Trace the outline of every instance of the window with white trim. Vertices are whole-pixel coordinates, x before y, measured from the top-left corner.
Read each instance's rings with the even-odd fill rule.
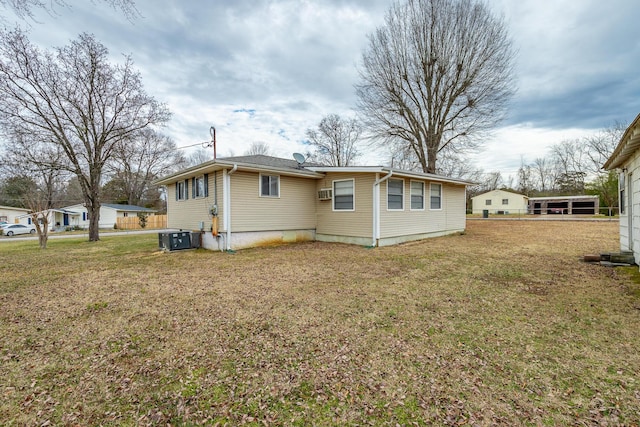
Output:
[[[333,181],[333,210],[337,210],[354,211],[354,179],[350,179],[346,180]]]
[[[438,184],[430,183],[430,209],[437,210],[442,208],[442,185]]]
[[[508,205],[509,199],[502,199],[502,205]]]
[[[486,205],[489,206],[492,204],[492,200],[491,199],[487,199],[485,202]]]
[[[207,196],[206,191],[206,182],[205,175],[201,175],[193,178],[192,183],[193,198],[202,198]]]
[[[263,197],[279,197],[279,175],[264,175],[260,174],[260,195]]]
[[[387,180],[387,210],[403,210],[404,208],[403,197],[404,199],[404,180],[400,179],[395,179],[391,178]]]
[[[410,186],[411,210],[424,210],[424,182],[418,181],[411,181]]]
[[[178,181],[176,184],[176,200],[187,200],[188,198],[188,183],[187,179],[182,181]]]

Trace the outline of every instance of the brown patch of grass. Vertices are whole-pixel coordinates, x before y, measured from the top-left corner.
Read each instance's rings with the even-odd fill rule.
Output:
[[[40,252],[35,242],[1,244],[0,253],[5,261],[0,266],[0,394],[0,418],[8,424],[165,424],[396,425],[552,425],[637,424],[640,405],[640,299],[631,289],[635,280],[625,272],[580,262],[582,254],[617,250],[617,223],[469,221],[466,234],[371,250],[351,245],[312,243],[247,250],[232,255],[201,250],[158,255],[156,235],[106,237],[98,244],[51,240],[48,251]]]

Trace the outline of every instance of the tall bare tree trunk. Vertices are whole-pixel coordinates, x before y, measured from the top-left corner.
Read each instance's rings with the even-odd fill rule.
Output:
[[[96,201],[86,203],[86,206],[89,218],[89,241],[99,241],[99,228],[100,210],[101,204]]]

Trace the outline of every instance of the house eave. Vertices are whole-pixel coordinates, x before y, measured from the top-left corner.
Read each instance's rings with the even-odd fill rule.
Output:
[[[263,173],[273,173],[288,176],[293,176],[314,179],[320,179],[325,175],[314,171],[309,168],[303,168],[299,170],[288,168],[282,168],[239,162],[216,160],[212,160],[176,173],[152,182],[156,185],[168,185],[187,178],[201,174],[213,172],[226,169],[230,169],[237,165],[238,171],[256,172]]]
[[[465,186],[475,185],[473,182],[460,179],[447,177],[435,174],[409,171],[379,166],[366,166],[344,167],[333,167],[324,166],[320,167],[309,167],[308,169],[318,172],[329,173],[327,172],[348,173],[380,173],[387,174],[392,171],[394,177],[416,178],[419,179]]]

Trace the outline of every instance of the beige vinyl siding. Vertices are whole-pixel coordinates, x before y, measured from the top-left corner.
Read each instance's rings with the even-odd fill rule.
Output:
[[[425,181],[424,210],[410,210],[410,180],[405,178],[404,193],[404,211],[387,210],[387,185],[380,185],[381,210],[380,215],[380,238],[384,238],[441,232],[464,229],[466,220],[465,213],[465,187],[442,183],[441,210],[430,210],[430,181]]]
[[[466,228],[466,187],[460,186],[449,185],[443,184],[443,211],[446,207],[445,226],[446,230],[462,230]]]
[[[315,229],[316,225],[315,205],[316,193],[316,179],[303,178],[279,175],[280,185],[279,197],[260,197],[260,174],[251,172],[235,172],[231,176],[231,232],[310,229]],[[272,172],[267,175],[277,175]]]
[[[372,237],[372,224],[373,184],[375,180],[375,174],[341,173],[328,172],[323,179],[318,180],[315,195],[317,210],[317,225],[316,232],[320,234],[358,237]],[[317,199],[317,190],[324,188],[333,188],[333,180],[354,179],[354,211],[333,211],[333,200],[321,201]]]
[[[472,214],[482,214],[484,210],[488,210],[490,213],[505,212],[525,214],[528,208],[528,200],[526,196],[502,190],[493,190],[479,195],[472,198]],[[487,206],[487,200],[490,200],[490,204]],[[507,201],[506,205],[503,201]]]
[[[200,198],[193,198],[192,187],[192,177],[188,178],[188,200],[176,200],[176,182],[167,186],[167,227],[172,228],[188,230],[198,230],[200,227],[200,222],[204,222],[204,228],[207,232],[211,230],[211,218],[209,214],[209,209],[215,204],[214,172],[208,173],[208,197]],[[219,223],[218,227],[221,232],[223,222],[222,219],[224,214],[223,209],[223,171],[217,171],[217,200]]]
[[[636,261],[640,260],[640,152],[635,152],[628,162],[620,166],[626,168],[624,188],[625,192],[624,198],[625,212],[620,214],[619,225],[621,250],[626,251],[633,251]]]

